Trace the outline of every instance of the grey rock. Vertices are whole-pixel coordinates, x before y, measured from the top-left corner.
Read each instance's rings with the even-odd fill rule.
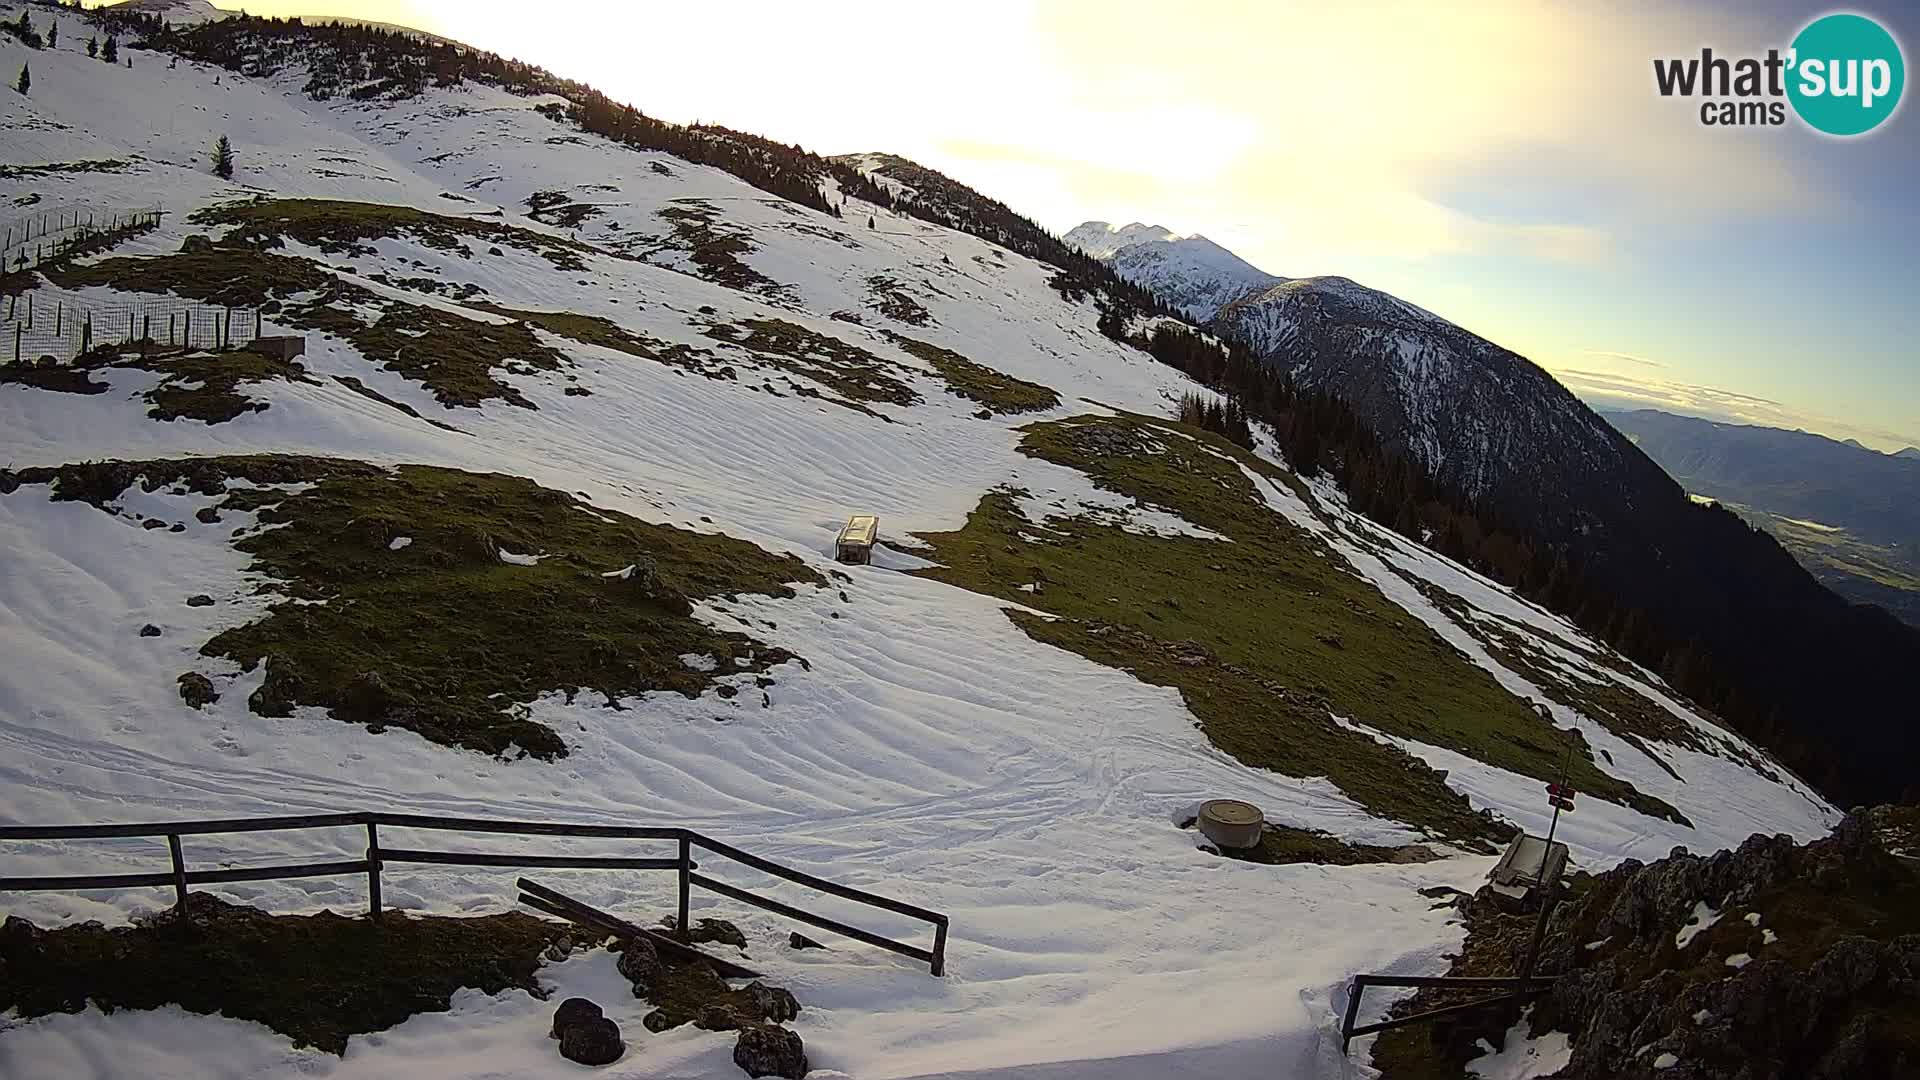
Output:
[[[654,944],[644,938],[637,938],[628,942],[622,950],[616,963],[617,971],[632,984],[636,998],[651,998],[661,971],[661,964]]]
[[[177,682],[182,700],[189,706],[195,709],[200,709],[209,704],[217,702],[220,696],[210,680],[205,675],[195,672],[189,672],[179,675]]]
[[[625,1049],[617,1023],[603,1017],[589,1020],[567,1027],[560,1036],[560,1054],[567,1059],[583,1065],[594,1066],[606,1065],[619,1060]]]
[[[751,1077],[777,1076],[793,1080],[801,1080],[810,1069],[802,1040],[796,1033],[776,1025],[764,1024],[744,1028],[740,1031],[733,1054],[733,1061]]]
[[[572,997],[563,1001],[555,1011],[549,1038],[560,1039],[567,1028],[588,1021],[602,1018],[603,1010],[599,1005],[589,999],[578,997]]]
[[[756,979],[745,988],[755,1010],[762,1019],[776,1023],[794,1019],[800,1011],[800,1005],[792,993],[783,988],[768,986]]]

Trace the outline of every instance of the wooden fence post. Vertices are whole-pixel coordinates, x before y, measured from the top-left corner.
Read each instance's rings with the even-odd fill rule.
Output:
[[[229,305],[225,310],[220,335],[220,349],[224,351],[231,347],[231,321],[232,309]]]
[[[82,353],[91,351],[91,314],[89,311],[85,318],[82,335]]]
[[[27,328],[32,328],[34,309],[34,296],[32,292],[27,292],[27,311],[26,324]]]
[[[167,838],[172,862],[172,867],[177,899],[177,912],[180,918],[185,919],[187,915],[187,899],[188,895],[181,841],[179,834],[168,834]]]
[[[18,364],[21,358],[21,342],[23,329],[20,323],[15,323],[14,363]]]
[[[369,908],[370,916],[379,917],[382,911],[382,900],[380,874],[381,869],[380,852],[376,823],[370,822],[366,825],[368,841],[366,856],[368,867]]]
[[[258,340],[261,336],[262,332],[262,313],[257,307],[255,310],[255,323],[254,340]]]
[[[63,321],[63,302],[56,302],[56,323],[55,332],[56,336],[60,335],[62,331]]]
[[[174,329],[175,319],[175,313],[170,312],[168,320],[168,343],[169,347],[173,346],[175,342],[175,333]]]
[[[678,901],[675,931],[678,938],[684,942],[690,939],[689,912],[691,860],[691,842],[689,837],[682,835],[679,839],[678,864]]]
[[[948,929],[947,920],[943,919],[936,926],[932,960],[930,966],[931,974],[936,977],[943,976],[944,972],[945,951]]]

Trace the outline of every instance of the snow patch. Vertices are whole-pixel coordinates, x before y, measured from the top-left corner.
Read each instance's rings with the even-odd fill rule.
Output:
[[[1722,913],[1702,901],[1696,901],[1688,920],[1675,934],[1675,943],[1677,948],[1684,949],[1701,933],[1713,926],[1720,920]]]

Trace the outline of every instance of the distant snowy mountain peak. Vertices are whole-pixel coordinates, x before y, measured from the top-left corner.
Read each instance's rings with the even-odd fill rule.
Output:
[[[1179,240],[1179,236],[1163,226],[1149,225],[1137,222],[1119,227],[1104,221],[1088,221],[1068,232],[1063,239],[1098,259],[1109,259],[1121,249],[1135,244]]]
[[[1231,304],[1288,280],[1262,271],[1225,248],[1198,234],[1181,236],[1161,226],[1136,223],[1118,227],[1103,221],[1089,221],[1068,232],[1064,239],[1086,253],[1110,264],[1121,276],[1150,289],[1185,316],[1204,323]]]

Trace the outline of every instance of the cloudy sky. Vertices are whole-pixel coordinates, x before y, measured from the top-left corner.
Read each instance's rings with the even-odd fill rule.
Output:
[[[1919,119],[1911,105],[1864,139],[1830,140],[1803,127],[1703,128],[1695,105],[1655,94],[1652,58],[1781,49],[1826,3],[1472,4],[974,0],[966,5],[720,0],[670,4],[632,0],[246,0],[254,14],[332,13],[411,25],[540,64],[666,119],[716,121],[831,153],[885,149],[939,168],[1062,232],[1083,220],[1144,221],[1210,237],[1277,275],[1342,274],[1397,294],[1535,359],[1586,398],[1815,431],[1889,450],[1920,443]],[[1913,54],[1920,18],[1909,3],[1855,9],[1880,19]]]

